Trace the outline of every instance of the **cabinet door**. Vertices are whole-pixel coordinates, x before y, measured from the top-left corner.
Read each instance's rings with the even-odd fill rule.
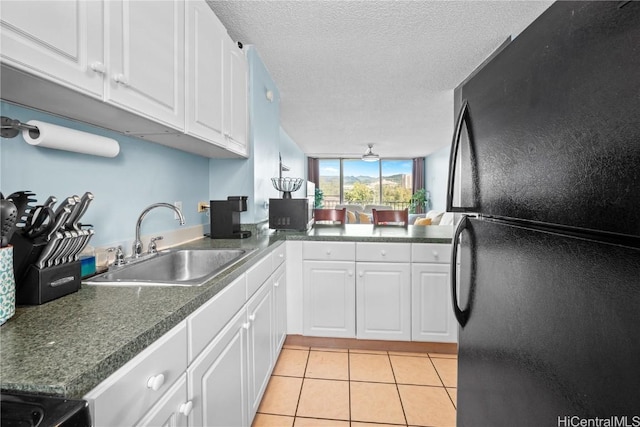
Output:
[[[274,360],[277,360],[277,356],[285,340],[287,332],[287,298],[286,294],[287,290],[287,283],[285,270],[285,266],[281,265],[274,275],[273,280],[274,319]]]
[[[103,25],[103,1],[60,1],[41,1],[36,4],[20,1],[2,1],[2,13],[0,17],[1,49],[0,55],[3,63],[89,95],[102,99],[104,82]]]
[[[228,90],[225,96],[225,135],[227,138],[227,149],[243,155],[247,155],[247,61],[243,51],[230,39],[227,40],[227,63],[225,67],[227,74],[225,81],[226,87]]]
[[[358,272],[357,283],[357,337],[368,339],[395,340],[411,340],[411,296],[410,263],[372,263],[358,262],[357,267]]]
[[[303,323],[304,335],[314,336],[355,338],[356,334],[355,325],[355,304],[356,294],[354,269],[355,271],[355,262],[343,261],[304,261],[303,266],[304,273],[303,286]]]
[[[187,133],[198,137],[221,146],[225,145],[225,139],[223,135],[224,77],[223,69],[225,52],[225,43],[228,37],[225,29],[211,9],[205,1],[190,1],[185,3],[187,19],[186,24],[186,86],[187,90],[186,103],[186,120],[185,127]]]
[[[106,101],[127,110],[159,122],[178,130],[184,130],[184,2],[180,0],[158,1],[129,1],[115,0],[106,2],[106,33],[110,74],[105,91]],[[131,133],[145,132],[145,129],[130,129]]]
[[[180,378],[163,397],[136,425],[140,427],[147,426],[187,427],[188,416],[192,407],[192,403],[187,400],[187,395],[186,374],[183,374]]]
[[[193,404],[193,409],[189,418],[189,426],[217,426],[224,427],[249,425],[247,410],[248,406],[247,383],[247,348],[246,331],[249,326],[246,320],[246,312],[243,310],[236,315],[219,335],[201,354],[187,370],[189,397]]]
[[[248,338],[249,400],[250,399],[249,416],[251,420],[259,405],[270,376],[274,363],[273,339],[274,335],[274,329],[272,321],[273,313],[272,283],[270,279],[254,296],[249,302],[247,307],[249,323]]]
[[[173,384],[177,381],[187,368],[187,339],[186,322],[182,322],[149,346],[84,396],[84,399],[88,401],[93,419],[93,425],[97,427],[106,426],[119,426],[132,425],[160,401]]]
[[[412,335],[411,340],[416,341],[443,342],[457,342],[457,324],[453,315],[451,302],[450,279],[450,267],[446,264],[427,264],[413,263],[412,268]]]

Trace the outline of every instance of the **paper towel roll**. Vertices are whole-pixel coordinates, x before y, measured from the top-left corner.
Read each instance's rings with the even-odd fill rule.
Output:
[[[26,123],[37,127],[40,132],[25,130],[22,132],[24,140],[30,145],[63,150],[106,157],[114,157],[118,155],[119,151],[119,145],[117,141],[113,139],[52,124],[35,120],[31,120]]]

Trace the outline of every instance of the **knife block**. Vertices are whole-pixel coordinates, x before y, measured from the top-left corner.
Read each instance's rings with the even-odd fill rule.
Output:
[[[39,257],[47,242],[41,242],[35,243],[27,238],[23,237],[21,233],[15,232],[12,237],[10,243],[14,248],[14,271],[16,286],[19,288],[22,284],[29,268],[31,266],[37,262]]]
[[[81,261],[72,262],[42,269],[37,268],[35,265],[30,265],[20,286],[16,287],[16,303],[20,305],[39,305],[80,290],[81,278]]]

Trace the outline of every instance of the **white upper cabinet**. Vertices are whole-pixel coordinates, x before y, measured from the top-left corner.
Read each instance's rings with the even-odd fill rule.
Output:
[[[186,5],[186,94],[186,133],[200,138],[209,142],[224,146],[226,141],[223,132],[224,80],[224,60],[226,52],[226,44],[228,37],[225,29],[213,12],[205,2],[188,1]]]
[[[227,149],[246,156],[247,152],[247,71],[248,67],[246,58],[242,49],[239,48],[237,44],[229,39],[227,43],[227,63],[225,67],[226,76],[225,79],[225,86],[226,90],[225,97],[224,132],[227,141]]]
[[[107,71],[104,64],[103,41],[103,3],[98,1],[40,1],[25,8],[25,1],[2,1],[2,12],[0,16],[1,30],[1,45],[0,56],[3,62],[15,68],[35,75],[88,95],[102,99],[103,93],[103,73]]]
[[[148,117],[179,130],[184,130],[184,2],[180,0],[169,1],[105,1],[107,52],[109,77],[105,86],[105,100],[142,116]]]
[[[247,61],[243,51],[229,37],[225,28],[204,0],[108,0],[56,0],[32,2],[13,0],[3,0],[0,18],[1,30],[2,99],[152,141],[203,156],[225,158],[247,157],[247,143]]]

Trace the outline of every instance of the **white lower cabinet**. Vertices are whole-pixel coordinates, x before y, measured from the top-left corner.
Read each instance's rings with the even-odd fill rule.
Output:
[[[301,333],[308,336],[335,337],[386,340],[439,342],[457,342],[457,328],[451,307],[449,265],[451,244],[412,243],[304,241],[300,252],[300,242],[286,242],[293,249],[287,251],[290,261],[296,256],[302,267],[293,262],[288,265],[290,279],[288,302],[290,320],[288,327],[289,333]]]
[[[143,351],[87,394],[83,398],[88,401],[93,418],[93,425],[97,427],[104,426],[117,426],[134,425],[140,420],[144,418],[147,413],[164,395],[185,371],[187,367],[187,330],[185,322],[182,322]],[[158,412],[157,405],[154,412]]]
[[[193,409],[189,418],[189,426],[217,426],[224,427],[249,425],[248,418],[248,410],[249,404],[247,388],[247,341],[246,337],[249,326],[245,310],[241,310],[225,328],[194,362],[187,370],[189,387],[189,397],[193,404]]]
[[[275,361],[285,341],[287,333],[287,290],[286,269],[284,265],[281,265],[274,274],[273,283],[274,319],[273,317],[274,329],[273,360]]]
[[[357,295],[357,337],[364,339],[395,340],[411,340],[411,304],[410,263],[380,263],[358,262],[357,267],[356,291]]]
[[[272,282],[268,281],[250,300],[247,307],[248,317],[248,361],[249,397],[250,403],[249,412],[250,418],[254,417],[274,366],[273,343],[274,330],[272,321],[273,315]]]
[[[286,270],[284,246],[280,245],[274,249],[277,259],[270,253],[255,263],[246,273],[239,276],[177,326],[159,339],[83,397],[89,402],[94,426],[222,426],[227,427],[251,425],[263,395],[286,334]]]
[[[187,400],[187,387],[186,374],[183,374],[169,390],[165,394],[162,398],[136,425],[136,427],[157,426],[184,427],[188,426],[187,418],[191,412],[193,403]]]
[[[355,312],[356,304],[355,277],[355,261],[303,261],[303,268],[304,275],[303,284],[303,325],[304,335],[315,336],[352,338],[356,336]]]
[[[453,314],[451,299],[450,280],[450,264],[451,244],[412,244],[412,341],[439,342],[457,342],[457,323]]]
[[[448,264],[431,264],[413,263],[412,268],[412,290],[413,294],[412,307],[412,327],[411,340],[416,341],[439,342],[457,342],[457,324],[454,317],[451,302],[450,279],[450,268]]]

